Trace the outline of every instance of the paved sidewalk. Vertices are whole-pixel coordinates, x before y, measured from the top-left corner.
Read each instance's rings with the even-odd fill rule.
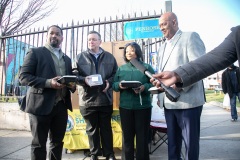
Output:
[[[201,120],[201,127],[200,150],[200,160],[240,160],[240,119],[236,122],[230,122],[230,112],[227,110],[212,104],[205,104],[204,107]],[[0,160],[30,160],[30,147],[31,137],[30,132],[26,131],[10,130],[0,130]],[[151,160],[167,160],[167,146],[164,144],[153,153],[150,157]],[[71,154],[66,154],[64,149],[63,154],[63,160],[81,160],[85,158],[83,151],[76,151]],[[117,160],[121,160],[121,150],[116,148],[115,149]],[[102,156],[100,159],[104,159]],[[89,158],[84,159],[89,160]]]

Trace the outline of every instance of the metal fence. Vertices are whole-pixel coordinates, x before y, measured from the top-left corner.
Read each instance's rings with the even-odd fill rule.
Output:
[[[35,29],[27,31],[23,31],[19,33],[12,35],[8,36],[0,37],[0,43],[1,41],[0,50],[1,51],[0,58],[1,62],[0,71],[0,96],[15,96],[15,88],[18,87],[18,74],[19,68],[23,62],[25,54],[30,47],[37,47],[45,45],[47,29],[43,27],[42,29]],[[62,45],[62,50],[73,59],[75,59],[76,55],[82,51],[87,49],[87,34],[92,30],[96,30],[101,34],[103,42],[124,41],[123,28],[125,22],[141,20],[148,19],[159,18],[161,14],[157,14],[155,11],[151,16],[148,12],[145,16],[141,12],[139,16],[135,13],[133,16],[127,15],[120,18],[116,16],[115,18],[111,17],[108,19],[105,17],[102,21],[101,19],[90,21],[84,21],[80,24],[78,21],[76,25],[73,21],[71,25],[67,24],[65,26],[61,26],[63,30],[64,39]],[[161,43],[162,38],[160,36],[159,38],[145,39],[135,39],[134,41],[138,42],[141,46],[144,54],[144,61],[149,63],[149,53],[157,51]]]

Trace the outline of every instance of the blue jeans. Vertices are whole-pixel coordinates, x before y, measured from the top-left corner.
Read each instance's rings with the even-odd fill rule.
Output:
[[[239,101],[240,101],[240,92],[236,93],[233,93],[233,95],[230,99],[231,111],[231,115],[232,119],[238,119],[237,109],[236,108],[236,101],[237,97],[236,99],[237,96]]]

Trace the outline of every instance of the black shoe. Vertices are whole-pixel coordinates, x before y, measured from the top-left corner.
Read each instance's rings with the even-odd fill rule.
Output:
[[[107,160],[117,160],[114,155],[110,154],[112,155],[107,156],[106,159]]]
[[[90,157],[91,155],[90,150],[88,149],[83,149],[83,152],[86,157]]]
[[[238,120],[236,119],[231,119],[232,122],[236,122]]]
[[[90,160],[98,160],[98,157],[95,155],[91,155]]]

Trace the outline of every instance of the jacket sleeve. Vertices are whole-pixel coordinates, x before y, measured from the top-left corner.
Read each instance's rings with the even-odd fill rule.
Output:
[[[182,87],[188,86],[206,77],[223,69],[227,67],[238,59],[238,54],[240,47],[239,48],[240,38],[240,26],[239,26],[232,28],[232,32],[228,35],[222,43],[214,49],[206,54],[193,61],[183,65],[174,70],[174,72],[178,74],[180,77],[183,83],[182,82]]]
[[[120,83],[118,74],[119,74],[120,71],[121,73],[120,69],[119,67],[114,77],[114,80],[112,84],[112,87],[114,91],[119,92],[120,90],[119,83]]]
[[[202,56],[206,53],[205,46],[198,33],[194,32],[193,31],[188,40],[187,47],[187,54],[189,62],[194,60]],[[193,83],[193,84],[183,88],[182,89],[183,92],[187,92],[192,88],[195,83]]]
[[[83,76],[83,71],[79,64],[79,59],[81,58],[81,54],[84,54],[82,53],[81,53],[77,55],[76,62],[76,67],[78,72],[77,77],[77,84],[81,85],[82,86],[86,86],[85,80],[85,76]]]
[[[225,70],[222,75],[222,85],[223,93],[226,94],[227,92],[227,87],[226,82],[227,84],[226,78],[226,74],[227,74]]]
[[[118,69],[118,66],[115,58],[113,57],[114,58],[113,61],[113,66],[112,75],[107,79],[109,83],[110,86],[109,86],[111,89],[114,79],[114,77]]]
[[[36,51],[36,49],[31,48],[33,49],[29,49],[29,50],[26,55],[24,59],[23,65],[22,65],[19,77],[19,80],[22,85],[26,85],[31,86],[37,88],[44,88],[46,83],[47,79],[36,75],[38,73],[36,73],[38,69],[37,70],[37,65],[39,64],[38,60],[37,55],[36,55],[38,51]]]

